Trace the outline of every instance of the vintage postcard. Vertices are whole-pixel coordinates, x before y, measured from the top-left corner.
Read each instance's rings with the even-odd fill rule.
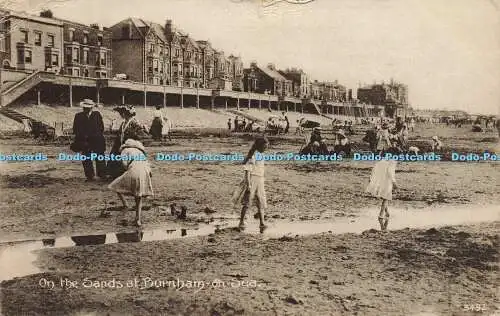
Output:
[[[0,315],[86,315],[500,315],[498,291],[500,208],[500,1],[493,0],[8,0],[0,2]]]

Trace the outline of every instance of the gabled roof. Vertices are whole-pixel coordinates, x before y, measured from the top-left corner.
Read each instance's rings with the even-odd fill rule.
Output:
[[[150,22],[149,26],[151,30],[155,31],[154,32],[162,41],[167,42],[167,39],[165,35],[164,29],[160,24],[152,22]]]
[[[263,72],[268,76],[276,80],[285,81],[290,81],[290,80],[281,75],[278,71],[270,69],[271,68],[265,67],[261,67],[257,66],[257,68],[261,70]]]

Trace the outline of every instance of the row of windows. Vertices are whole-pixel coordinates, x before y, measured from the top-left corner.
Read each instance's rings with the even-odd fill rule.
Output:
[[[74,42],[75,40],[75,34],[74,30],[69,30],[68,34],[68,38],[70,42]],[[84,32],[82,38],[82,44],[88,44],[89,42],[89,34]],[[100,33],[97,37],[97,46],[102,46],[103,44],[103,37]]]
[[[34,40],[33,44],[36,46],[42,46],[43,42],[42,38],[44,34],[40,31],[34,30],[36,31],[33,31],[34,36]],[[21,37],[21,41],[22,41],[27,44],[30,44],[30,33],[28,30],[24,29],[20,29]],[[53,34],[47,34],[47,44],[46,46],[50,47],[54,47],[55,43],[55,35]]]
[[[68,75],[74,76],[77,77],[83,76],[88,78],[90,76],[89,69],[84,69],[81,72],[79,68],[73,68],[68,70]],[[95,73],[95,77],[98,78],[107,78],[107,72],[105,71],[96,71]]]
[[[74,63],[90,64],[90,55],[88,50],[83,50],[81,55],[80,53],[80,49],[78,48],[67,47],[65,51],[65,57],[67,62],[71,61]],[[106,52],[99,52],[95,54],[95,60],[97,65],[106,66],[107,64],[107,56]]]

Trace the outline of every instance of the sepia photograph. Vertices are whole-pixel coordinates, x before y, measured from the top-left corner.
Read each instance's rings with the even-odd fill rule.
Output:
[[[283,315],[451,316],[500,315],[500,0],[4,0],[0,2],[0,316]]]

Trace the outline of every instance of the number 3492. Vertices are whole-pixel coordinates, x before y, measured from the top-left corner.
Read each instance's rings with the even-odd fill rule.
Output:
[[[487,309],[485,304],[464,304],[463,307],[464,311],[481,312],[486,311]]]

